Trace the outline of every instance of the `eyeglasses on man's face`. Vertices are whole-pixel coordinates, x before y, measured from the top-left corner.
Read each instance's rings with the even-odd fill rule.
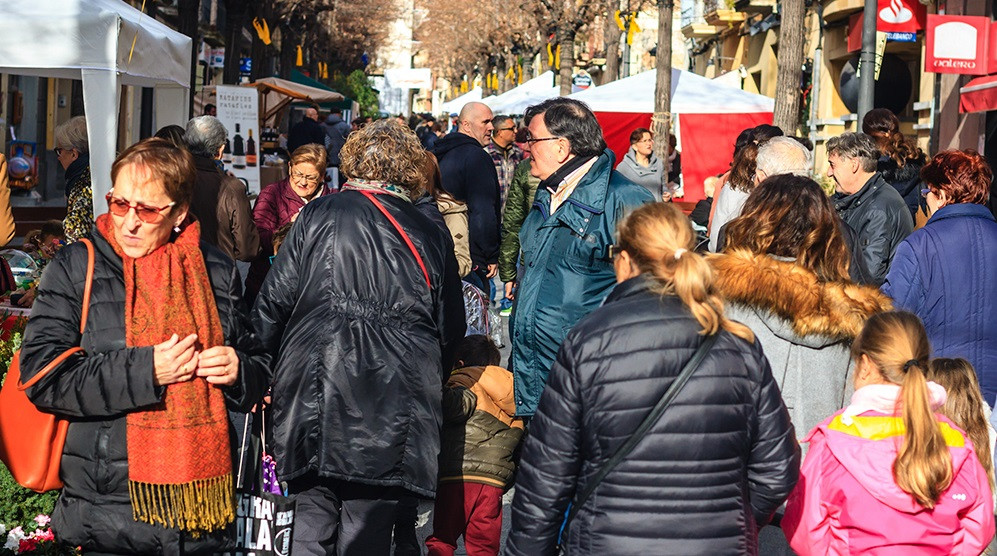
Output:
[[[174,201],[167,205],[160,207],[149,205],[142,203],[131,203],[121,198],[113,197],[113,189],[105,197],[107,201],[109,210],[114,216],[122,217],[126,216],[131,209],[135,209],[136,215],[141,221],[151,224],[156,224],[162,221],[165,216],[162,212],[176,205]]]
[[[513,127],[510,127],[506,128],[499,128],[494,130],[495,135],[496,134],[502,131],[510,131],[515,132],[517,128]]]
[[[556,140],[562,138],[558,136],[545,137],[541,138],[536,138],[528,134],[526,139],[526,143],[532,147],[535,143],[545,141]]]

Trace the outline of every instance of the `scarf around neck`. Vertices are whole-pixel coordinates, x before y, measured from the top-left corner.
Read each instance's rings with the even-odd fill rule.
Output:
[[[413,202],[406,190],[400,186],[385,181],[354,179],[350,179],[340,188],[344,191],[349,190],[364,190],[376,193],[387,193],[408,201]]]
[[[85,153],[80,153],[79,157],[75,160],[66,168],[65,173],[66,186],[65,195],[69,198],[81,184],[81,178],[85,178],[89,183],[89,155]]]
[[[553,193],[557,190],[561,183],[574,171],[596,157],[591,157],[575,156],[567,161],[552,174],[545,179],[541,181],[538,187],[546,189]]]
[[[202,378],[195,377],[191,380],[166,386],[163,402],[128,414],[126,419],[130,498],[135,520],[190,532],[194,535],[223,528],[234,519],[234,496],[227,412],[222,391]],[[190,222],[170,241],[143,257],[135,259],[125,255],[115,238],[111,214],[103,214],[96,219],[97,228],[122,260],[125,295],[125,334],[127,347],[145,347],[161,343],[176,333],[181,339],[192,333],[198,333],[197,351],[224,344],[224,335],[200,246],[200,231],[198,222]]]

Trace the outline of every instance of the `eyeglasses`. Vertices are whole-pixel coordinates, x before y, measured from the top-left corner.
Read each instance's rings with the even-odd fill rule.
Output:
[[[620,245],[613,244],[607,247],[607,259],[611,261],[615,260],[616,257],[621,253],[623,249]]]
[[[928,194],[932,192],[931,188],[921,188],[920,191],[922,197],[926,197]]]
[[[72,148],[65,148],[57,147],[53,149],[57,156],[61,156],[62,154],[73,150]]]
[[[299,181],[303,181],[314,184],[319,182],[320,176],[316,175],[306,175],[293,170],[289,173],[292,180]]]
[[[122,217],[128,214],[129,210],[135,209],[136,215],[139,219],[146,223],[155,224],[160,222],[165,216],[161,212],[172,207],[177,203],[173,202],[161,207],[157,207],[141,203],[129,203],[128,201],[118,198],[112,196],[113,189],[105,197],[107,201],[109,210],[114,216]]]
[[[494,132],[497,133],[501,131],[514,131],[517,129],[514,127],[510,127],[508,128],[503,128],[495,129]]]
[[[555,140],[562,138],[558,136],[547,137],[541,138],[535,138],[531,136],[527,136],[526,143],[531,146],[537,142]]]

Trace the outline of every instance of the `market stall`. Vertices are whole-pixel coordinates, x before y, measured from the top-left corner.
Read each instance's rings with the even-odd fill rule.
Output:
[[[743,129],[764,123],[772,124],[774,100],[766,96],[750,93],[734,86],[672,68],[671,112],[678,115],[676,130],[682,156],[682,177],[685,194],[683,201],[697,201],[703,198],[703,183],[706,178],[726,170],[732,157],[734,140]],[[586,103],[595,114],[601,125],[608,145],[616,154],[620,161],[629,147],[629,135],[637,127],[651,128],[656,82],[656,70],[650,70],[642,73],[570,95],[570,97]]]
[[[531,79],[516,87],[499,95],[481,100],[492,109],[494,114],[520,115],[524,113],[526,108],[542,101],[559,95],[559,87],[554,86],[554,73],[548,70],[535,78]]]
[[[154,123],[157,127],[186,122],[189,108],[188,92],[190,85],[191,39],[173,30],[120,0],[0,0],[0,73],[82,80],[84,106],[87,119],[93,192],[94,199],[101,199],[110,190],[110,170],[116,151],[119,105],[122,84],[155,88]],[[94,202],[94,211],[99,214],[106,211],[106,204]]]
[[[482,100],[482,89],[479,87],[475,87],[468,92],[442,104],[440,111],[447,114],[458,114],[465,104]]]

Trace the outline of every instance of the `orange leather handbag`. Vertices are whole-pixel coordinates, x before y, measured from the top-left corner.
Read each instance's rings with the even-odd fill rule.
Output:
[[[27,382],[22,384],[19,366],[19,350],[14,354],[3,385],[0,389],[0,457],[18,483],[26,488],[39,492],[58,489],[63,486],[59,476],[60,462],[68,429],[68,421],[58,418],[53,414],[40,411],[27,397],[26,391],[73,354],[83,351],[81,347],[77,346],[67,350],[47,365]],[[87,318],[94,271],[94,247],[88,239],[81,239],[88,249],[88,266],[83,298],[80,331],[82,336]]]

